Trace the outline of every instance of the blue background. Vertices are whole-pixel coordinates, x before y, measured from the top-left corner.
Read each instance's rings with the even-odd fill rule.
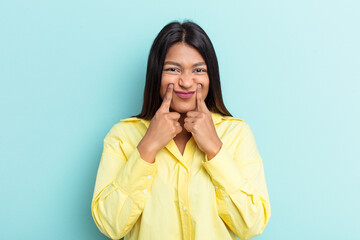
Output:
[[[191,19],[203,27],[212,40],[218,56],[225,104],[233,115],[248,122],[254,133],[264,164],[273,216],[263,234],[255,239],[283,240],[288,239],[357,239],[359,220],[359,171],[360,67],[359,0],[331,1],[320,0],[288,1],[199,1],[98,1],[82,0],[42,1],[36,0],[26,1],[2,0],[0,4],[0,107],[0,148],[1,170],[0,239],[108,239],[98,231],[91,217],[90,205],[104,137],[111,127],[121,119],[138,113],[141,108],[147,57],[152,41],[163,26],[173,20]]]

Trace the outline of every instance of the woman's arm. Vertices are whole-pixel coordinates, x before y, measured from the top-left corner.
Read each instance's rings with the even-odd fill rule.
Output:
[[[132,148],[128,143],[121,139],[121,134],[115,125],[109,132],[105,138],[103,152],[98,170],[94,193],[91,208],[94,220],[100,231],[112,239],[119,239],[126,235],[133,227],[144,208],[146,199],[151,189],[152,183],[157,170],[157,163],[152,164],[143,160],[140,156],[138,149],[136,147],[127,158],[125,152]]]
[[[128,142],[126,138],[126,132],[131,133],[134,128],[125,129],[122,134],[117,128],[118,124],[112,128],[104,140],[104,148],[97,176],[95,188],[92,203],[92,213],[94,220],[101,232],[113,239],[117,239],[122,237],[128,233],[136,222],[145,207],[145,201],[150,192],[154,177],[157,171],[157,164],[155,160],[156,153],[161,149],[182,130],[178,121],[180,114],[176,112],[169,112],[172,97],[173,85],[169,84],[163,101],[160,107],[151,121],[145,135],[135,147]]]
[[[223,144],[220,150],[215,157],[210,160],[202,163],[209,174],[213,182],[216,194],[218,211],[219,215],[230,229],[241,239],[249,239],[262,233],[269,220],[271,213],[269,198],[267,189],[262,161],[257,148],[254,137],[247,123],[241,122],[242,126],[236,138],[236,148],[235,152],[230,151],[226,148],[226,144]]]

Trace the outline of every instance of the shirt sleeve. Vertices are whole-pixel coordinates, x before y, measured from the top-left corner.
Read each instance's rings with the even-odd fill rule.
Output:
[[[235,141],[236,147],[235,151],[228,150],[226,145],[223,144],[217,155],[209,161],[206,156],[203,165],[213,181],[215,188],[217,206],[219,215],[229,228],[241,239],[249,239],[262,233],[270,219],[271,213],[269,198],[266,184],[262,160],[258,152],[254,137],[248,124],[244,122]]]
[[[115,124],[105,138],[104,143],[103,150],[98,170],[91,207],[92,215],[95,222],[100,231],[111,239],[120,239],[130,231],[144,209],[145,202],[150,192],[154,177],[157,171],[157,163],[148,163],[141,158],[136,146],[129,154],[125,154],[129,149],[129,143],[126,142],[126,138],[120,132]]]

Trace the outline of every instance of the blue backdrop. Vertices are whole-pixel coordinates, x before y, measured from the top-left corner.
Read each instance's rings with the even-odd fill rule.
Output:
[[[328,1],[323,0],[285,1],[218,1],[129,1],[115,0],[103,1],[77,0],[47,1],[33,0],[29,1],[3,0],[0,4],[0,107],[0,148],[1,168],[0,239],[51,239],[55,240],[74,239],[107,239],[97,229],[91,217],[90,205],[104,137],[111,127],[121,119],[138,113],[141,108],[147,57],[152,41],[163,26],[173,20],[191,19],[203,27],[212,40],[218,56],[225,104],[233,115],[248,122],[253,131],[263,160],[272,209],[272,217],[263,234],[255,239],[279,240],[326,239],[357,239],[360,210],[358,201],[360,177],[357,173],[360,166],[359,138],[360,130],[360,32],[360,4],[358,0]]]

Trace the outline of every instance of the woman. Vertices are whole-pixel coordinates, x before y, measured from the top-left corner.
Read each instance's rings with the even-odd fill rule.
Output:
[[[269,220],[271,212],[262,161],[249,125],[242,120],[232,117],[226,108],[222,99],[217,59],[211,41],[203,30],[195,23],[187,21],[183,23],[173,22],[165,26],[156,37],[149,54],[142,112],[136,116],[122,120],[113,126],[105,138],[103,152],[97,176],[92,205],[92,212],[94,220],[101,232],[113,239],[146,239],[221,240],[241,238],[249,239],[262,233]]]

